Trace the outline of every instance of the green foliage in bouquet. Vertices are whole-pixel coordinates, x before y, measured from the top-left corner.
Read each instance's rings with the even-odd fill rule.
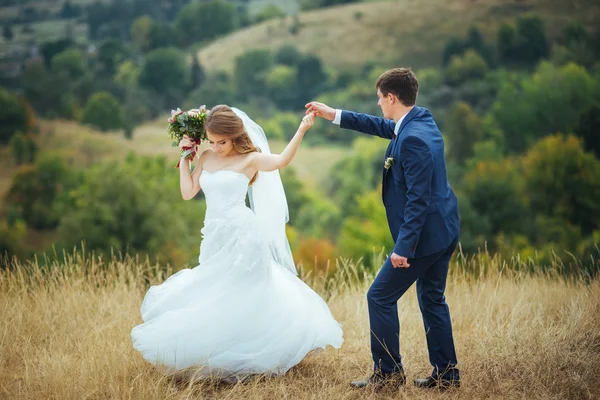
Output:
[[[183,138],[185,134],[198,145],[206,139],[205,123],[209,112],[204,105],[196,109],[191,109],[185,112],[180,109],[171,111],[171,116],[168,120],[169,124],[168,128],[168,132],[173,142],[175,148]],[[196,146],[182,148],[181,158],[187,158],[191,160],[196,156]]]

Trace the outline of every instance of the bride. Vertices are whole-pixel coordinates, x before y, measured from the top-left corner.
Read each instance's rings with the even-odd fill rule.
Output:
[[[134,348],[141,352],[146,360],[170,373],[189,370],[199,377],[217,376],[226,379],[256,374],[282,374],[302,360],[310,351],[330,345],[338,349],[343,343],[342,328],[332,316],[325,302],[298,277],[285,232],[287,217],[287,204],[278,171],[290,163],[306,131],[313,125],[315,116],[311,114],[304,117],[294,137],[280,155],[271,154],[263,129],[240,110],[223,105],[212,108],[205,123],[210,148],[202,153],[192,174],[189,159],[181,159],[180,184],[182,198],[190,200],[203,188],[207,206],[198,266],[180,271],[168,278],[163,284],[151,287],[145,296],[141,308],[143,324],[136,326],[131,333]],[[181,148],[192,146],[190,139],[186,137],[180,143]],[[247,193],[251,208],[244,205]]]

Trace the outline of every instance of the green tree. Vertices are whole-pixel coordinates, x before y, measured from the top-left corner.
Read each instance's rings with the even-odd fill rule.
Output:
[[[359,137],[353,142],[351,151],[348,152],[348,155],[335,164],[332,169],[327,189],[329,193],[340,208],[344,211],[346,215],[356,215],[360,213],[358,202],[363,193],[371,191],[379,187],[381,183],[385,150],[387,142],[373,138]]]
[[[485,247],[486,242],[492,242],[490,222],[486,216],[478,213],[471,203],[469,197],[465,195],[460,191],[456,191],[456,195],[458,200],[460,223],[460,240],[461,250],[466,254],[474,254]]]
[[[284,18],[288,15],[275,4],[269,4],[262,8],[259,13],[255,17],[255,23],[259,23],[267,20],[279,18]]]
[[[442,54],[442,66],[446,67],[455,56],[460,56],[464,53],[465,49],[465,45],[462,39],[457,37],[453,37],[448,39],[444,46]]]
[[[584,151],[581,140],[572,135],[554,135],[542,139],[531,148],[524,157],[523,161],[526,193],[531,203],[531,207],[539,213],[568,221],[573,224],[582,228],[585,233],[590,233],[599,227],[600,221],[600,161],[592,154]]]
[[[74,45],[72,41],[68,39],[60,39],[58,40],[45,42],[45,43],[41,45],[40,50],[43,56],[45,63],[46,67],[50,68],[52,60],[56,55],[66,50]]]
[[[486,46],[483,34],[478,27],[474,26],[470,26],[465,39],[465,44],[468,49],[472,49],[479,54],[483,55],[486,50]]]
[[[451,111],[446,124],[445,132],[449,139],[447,154],[449,160],[462,164],[474,155],[474,145],[478,142],[482,135],[483,126],[482,122],[473,111],[469,105],[461,102],[456,104]]]
[[[515,27],[511,24],[505,22],[500,25],[498,29],[497,36],[497,42],[496,44],[499,58],[501,62],[506,63],[513,61],[515,57],[515,46],[517,34]]]
[[[501,61],[505,64],[509,64],[531,66],[536,64],[539,60],[547,58],[550,52],[545,30],[544,23],[540,17],[533,15],[526,15],[517,17],[515,26],[506,23],[501,25],[498,30],[497,41],[498,54]]]
[[[28,163],[33,163],[36,157],[38,149],[37,145],[31,136],[26,135],[20,132],[13,135],[9,143],[9,145],[12,151],[16,164],[20,165]]]
[[[186,202],[181,200],[178,175],[174,173],[172,164],[163,157],[140,157],[130,154],[125,161],[96,164],[84,172],[82,184],[70,192],[61,207],[62,212],[59,230],[59,244],[68,248],[80,245],[84,240],[86,248],[101,252],[113,251],[132,254],[140,253],[152,256],[159,256],[164,260],[179,264],[187,263],[197,257],[198,245],[201,238],[200,232],[205,206],[203,201]]]
[[[117,84],[122,87],[137,87],[138,85],[139,78],[141,74],[141,69],[135,65],[132,60],[127,60],[119,65],[114,79]]]
[[[43,62],[39,61],[34,61],[27,64],[22,75],[23,89],[25,96],[35,109],[42,114],[47,114],[47,111],[56,100],[52,89],[50,75]]]
[[[290,109],[297,108],[297,101],[298,97],[297,82],[296,78],[297,74],[296,68],[284,65],[278,65],[271,70],[267,75],[266,82],[269,98],[281,109]]]
[[[150,34],[150,50],[151,50],[163,47],[175,46],[177,43],[177,35],[175,29],[172,24],[156,22],[157,23],[152,24],[152,28]]]
[[[302,182],[298,177],[296,171],[293,167],[288,166],[281,171],[281,177],[285,190],[286,197],[288,204],[290,219],[289,223],[292,227],[297,228],[297,218],[303,205],[308,202],[308,196]]]
[[[199,61],[197,54],[192,54],[191,78],[191,88],[196,89],[200,87],[204,82],[206,78],[206,74],[202,66]]]
[[[176,34],[174,28],[170,24],[158,22],[146,15],[136,18],[131,27],[131,31],[130,33],[134,47],[145,53],[158,48],[171,46],[176,44]]]
[[[294,225],[299,230],[305,235],[317,238],[327,238],[331,240],[335,240],[342,221],[340,209],[336,205],[336,204],[319,193],[306,190],[305,195],[306,202],[302,206],[296,218]]]
[[[137,18],[133,23],[131,28],[131,32],[132,42],[134,46],[143,52],[146,52],[152,49],[152,39],[151,37],[153,26],[155,22],[152,18],[146,15]]]
[[[318,8],[324,8],[342,4],[347,4],[356,2],[361,0],[301,0],[300,2],[302,9],[307,10]]]
[[[474,80],[481,79],[486,75],[488,68],[486,62],[481,55],[474,50],[470,49],[465,52],[463,56],[454,56],[451,60],[445,72],[447,83],[454,86],[459,85],[469,80]]]
[[[573,132],[583,139],[585,149],[591,151],[600,159],[600,104],[596,103],[583,112],[580,117],[577,125]]]
[[[1,88],[0,89],[0,144],[5,144],[9,142],[12,136],[19,131],[23,132],[27,130],[27,111],[22,101],[16,96]]]
[[[295,135],[299,122],[300,118],[297,113],[289,112],[278,112],[270,118],[265,120],[259,119],[257,121],[263,128],[266,134],[270,140],[290,140]]]
[[[285,44],[276,51],[275,56],[275,63],[293,67],[297,66],[299,62],[302,58],[302,54],[298,50],[296,46],[292,44]]]
[[[10,24],[5,24],[3,30],[3,36],[6,41],[12,41],[13,37],[14,39],[14,34],[12,28]]]
[[[187,103],[190,108],[205,104],[209,107],[219,104],[229,104],[233,103],[235,98],[233,86],[231,79],[224,71],[218,71],[208,75],[203,85],[191,93],[187,100]]]
[[[185,6],[179,13],[175,22],[175,28],[182,44],[189,45],[196,42],[207,41],[213,39],[218,36],[231,32],[235,27],[235,16],[236,11],[233,4],[220,0],[210,0],[212,1],[197,3],[191,3]]]
[[[81,13],[81,7],[73,4],[71,1],[68,0],[63,3],[63,6],[61,12],[61,16],[66,19],[69,19],[78,17]]]
[[[592,106],[600,101],[600,79],[590,75],[583,67],[571,64],[559,68],[547,62],[542,62],[532,76],[513,82],[508,81],[503,84],[497,98],[492,107],[492,115],[505,136],[507,149],[514,151],[522,151],[540,137],[557,132],[573,132],[577,128],[582,117]]]
[[[175,48],[159,48],[148,53],[139,78],[139,82],[141,86],[152,90],[158,94],[165,97],[165,103],[175,104],[181,97],[185,89],[189,87],[190,79],[190,70],[183,52]]]
[[[556,64],[561,65],[565,65],[570,62],[574,62],[587,68],[591,68],[597,59],[594,49],[593,39],[584,26],[578,22],[572,22],[567,24],[563,30],[562,35],[558,43],[554,44],[552,50],[552,61]]]
[[[87,69],[86,65],[86,61],[81,51],[77,49],[68,49],[55,55],[51,60],[52,71],[58,74],[64,73],[70,80],[81,78],[85,73]]]
[[[442,66],[447,67],[454,57],[461,57],[466,51],[471,50],[476,52],[485,60],[486,64],[490,65],[494,64],[494,56],[492,48],[486,44],[482,33],[478,27],[472,25],[467,32],[466,37],[463,39],[455,37],[449,39],[445,44],[442,56]]]
[[[26,163],[26,159],[28,156],[28,151],[27,140],[24,134],[19,131],[12,136],[10,140],[9,145],[12,151],[14,159],[16,164],[19,165]]]
[[[0,221],[0,268],[2,268],[2,262],[6,257],[10,258],[15,257],[20,258],[25,256],[26,252],[23,244],[27,233],[27,227],[24,221],[20,220],[17,220],[11,223],[6,219],[2,218]]]
[[[299,90],[299,98],[302,99],[298,105],[301,106],[305,98],[313,98],[319,94],[323,90],[328,78],[326,74],[321,61],[316,55],[308,54],[301,58],[297,66],[297,82]]]
[[[560,42],[566,46],[571,46],[579,43],[583,43],[587,44],[591,41],[591,37],[584,25],[580,22],[569,22],[563,29],[562,36]]]
[[[477,214],[486,218],[489,225],[490,234],[523,232],[528,223],[528,215],[529,211],[523,191],[523,181],[522,172],[518,160],[509,158],[498,161],[482,161],[477,163],[474,168],[468,171],[464,177],[463,188],[464,194]]]
[[[519,57],[524,61],[529,62],[531,66],[541,59],[547,58],[549,54],[549,45],[546,36],[544,23],[540,17],[533,15],[527,15],[523,16],[517,17],[516,24],[518,36],[520,40],[519,47]]]
[[[149,120],[158,116],[161,111],[160,102],[156,100],[156,95],[149,91],[135,86],[126,87],[122,106],[124,118],[123,125],[124,133],[126,138],[131,139],[136,126],[141,123]]]
[[[381,194],[379,190],[373,190],[356,197],[356,211],[355,215],[348,217],[344,222],[339,234],[338,249],[339,253],[346,257],[356,260],[362,258],[365,265],[371,268],[378,268],[380,265],[374,265],[373,258],[381,252],[385,254],[389,253],[392,249],[394,244],[388,227],[386,214],[381,199]]]
[[[130,56],[129,51],[123,42],[117,39],[112,38],[106,40],[100,44],[97,54],[97,58],[105,75],[111,77],[116,73],[118,66],[126,60]]]
[[[21,166],[15,173],[6,197],[6,204],[8,208],[14,210],[17,216],[33,228],[42,229],[48,229],[56,227],[60,218],[60,213],[56,206],[60,196],[75,187],[77,182],[77,176],[64,162],[61,158],[52,155],[39,158],[35,164]]]
[[[257,97],[265,95],[267,91],[266,80],[268,72],[273,65],[273,57],[270,51],[266,49],[251,50],[237,57],[235,61],[234,74],[234,81],[237,92],[242,99],[246,99],[250,97]]]
[[[124,119],[122,109],[118,99],[109,93],[107,92],[98,92],[91,97],[85,107],[83,114],[82,122],[93,125],[94,126],[102,131],[107,131],[113,129],[119,129],[123,127],[124,123]]]
[[[326,92],[316,98],[317,101],[337,107],[342,106],[348,109],[359,109],[366,113],[374,115],[380,115],[381,111],[373,99],[373,81],[364,81],[360,80],[352,83],[343,90],[332,91]],[[322,119],[317,119],[313,130],[321,133],[318,135],[310,135],[305,139],[310,143],[342,143],[348,146],[358,137],[365,139],[364,135],[350,131],[341,129],[336,125]],[[385,145],[379,157],[383,157]]]

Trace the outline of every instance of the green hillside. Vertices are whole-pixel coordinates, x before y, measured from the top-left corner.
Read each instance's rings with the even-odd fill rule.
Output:
[[[534,13],[545,19],[550,39],[554,37],[568,21],[577,20],[591,27],[600,18],[600,8],[594,0],[567,1],[553,0],[526,0],[520,1],[488,0],[422,0],[418,2],[406,0],[360,3],[300,13],[298,19],[300,26],[297,33],[293,35],[294,17],[283,20],[271,20],[233,33],[213,42],[199,51],[201,62],[209,69],[230,69],[236,57],[249,49],[256,48],[276,49],[286,42],[293,42],[300,50],[316,53],[329,67],[344,67],[360,65],[371,59],[381,59],[385,62],[416,66],[437,64],[444,44],[452,36],[462,36],[471,24],[476,24],[489,38],[493,38],[500,24],[526,12]]]

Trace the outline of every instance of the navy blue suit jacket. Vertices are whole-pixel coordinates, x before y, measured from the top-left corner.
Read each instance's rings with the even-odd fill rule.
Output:
[[[395,125],[394,121],[374,116],[346,111],[342,111],[340,127],[378,136],[390,140],[382,166],[388,157],[393,157],[395,164],[388,169],[383,168],[383,180],[382,195],[390,230],[395,244],[394,253],[407,258],[417,258],[424,257],[445,249],[459,236],[460,227],[457,199],[447,180],[443,138],[428,109],[415,106],[411,109],[402,122],[396,138],[394,132]]]

